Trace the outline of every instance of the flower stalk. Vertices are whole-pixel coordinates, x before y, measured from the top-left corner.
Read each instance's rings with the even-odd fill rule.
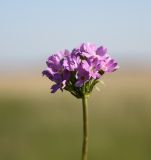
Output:
[[[87,159],[88,155],[88,103],[87,102],[88,96],[84,94],[83,98],[82,99],[83,113],[83,139],[82,154],[82,160],[87,160],[88,158]]]

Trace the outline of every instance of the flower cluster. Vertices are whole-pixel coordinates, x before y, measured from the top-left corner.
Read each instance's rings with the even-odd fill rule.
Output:
[[[47,76],[50,80],[54,82],[54,84],[51,88],[51,92],[54,93],[59,89],[68,91],[76,97],[81,99],[84,94],[90,94],[92,91],[94,86],[98,83],[100,78],[106,73],[110,73],[116,71],[119,67],[116,61],[110,57],[111,56],[107,53],[107,49],[102,46],[98,47],[94,44],[88,43],[82,43],[79,48],[74,48],[71,53],[67,50],[61,51],[49,57],[46,62],[47,66],[47,69],[43,71],[43,75]]]

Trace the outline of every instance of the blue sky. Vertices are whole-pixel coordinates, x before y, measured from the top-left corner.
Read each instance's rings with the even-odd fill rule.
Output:
[[[70,49],[82,42],[92,42],[97,44],[101,44],[107,47],[111,55],[122,62],[130,61],[136,63],[149,63],[149,57],[151,60],[151,0],[128,0],[124,1],[116,0],[84,0],[82,1],[78,0],[74,1],[68,0],[38,0],[0,0],[0,66],[1,70],[17,68],[21,66],[25,68],[34,65],[44,65],[44,62],[48,55],[59,50],[66,48]]]

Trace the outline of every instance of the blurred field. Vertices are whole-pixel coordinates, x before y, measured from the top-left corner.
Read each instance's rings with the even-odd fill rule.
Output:
[[[7,76],[1,76],[0,79],[0,160],[80,160],[81,156],[82,134],[82,115],[81,100],[76,99],[68,93],[61,94],[61,92],[54,95],[49,94],[49,90],[50,82],[45,78],[40,77],[40,72],[35,75],[22,74]],[[151,73],[137,72],[136,71],[130,73],[126,72],[122,73],[118,72],[112,75],[106,76],[104,80],[106,86],[102,86],[100,92],[96,91],[95,90],[89,100],[89,160],[151,160]]]

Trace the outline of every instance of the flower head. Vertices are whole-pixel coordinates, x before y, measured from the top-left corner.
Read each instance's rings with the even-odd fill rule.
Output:
[[[110,73],[116,71],[119,67],[116,61],[110,57],[111,56],[107,53],[107,49],[102,46],[98,47],[94,44],[88,43],[82,43],[80,47],[74,48],[71,53],[67,50],[61,51],[49,57],[46,62],[47,66],[47,69],[42,72],[42,73],[52,81],[54,82],[54,84],[51,88],[51,92],[53,93],[60,89],[61,91],[66,90],[68,91],[76,97],[78,98],[82,98],[83,94],[89,94],[91,93],[93,88],[96,84],[100,78],[102,78],[103,74],[108,73]]]

